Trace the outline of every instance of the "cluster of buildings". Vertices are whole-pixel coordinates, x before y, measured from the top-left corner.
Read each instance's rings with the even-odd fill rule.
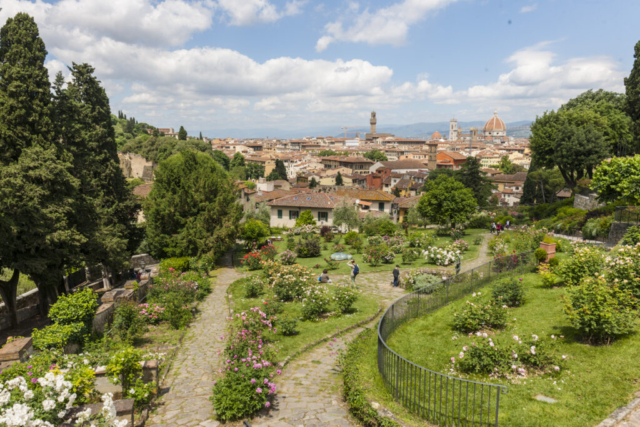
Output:
[[[284,164],[288,180],[267,182],[263,178],[257,181],[254,189],[240,183],[240,202],[248,209],[255,209],[256,205],[263,202],[270,206],[272,226],[292,226],[302,210],[311,210],[319,224],[332,225],[333,208],[344,202],[356,204],[361,215],[387,216],[396,221],[402,221],[406,211],[417,204],[425,180],[431,171],[443,168],[457,170],[471,157],[476,157],[496,188],[494,194],[500,204],[507,206],[518,205],[527,172],[505,175],[496,169],[504,156],[526,170],[530,163],[530,149],[528,139],[508,137],[505,123],[495,112],[482,129],[460,129],[456,119],[451,119],[448,137],[436,131],[427,139],[405,138],[376,132],[377,116],[372,111],[370,123],[371,128],[364,138],[312,137],[288,140],[272,138],[243,140],[228,138],[205,139],[212,144],[212,149],[221,151],[231,158],[237,153],[242,153],[246,163],[257,163],[263,166],[267,177],[275,168],[278,160]],[[373,161],[363,155],[371,150],[378,150],[386,155],[387,161]],[[173,129],[166,129],[171,136]]]

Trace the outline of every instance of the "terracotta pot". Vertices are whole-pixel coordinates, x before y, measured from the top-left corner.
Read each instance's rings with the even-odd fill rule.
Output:
[[[544,249],[547,253],[547,257],[545,262],[548,262],[550,259],[555,257],[556,249],[556,243],[549,243],[541,242],[540,244],[540,248]]]

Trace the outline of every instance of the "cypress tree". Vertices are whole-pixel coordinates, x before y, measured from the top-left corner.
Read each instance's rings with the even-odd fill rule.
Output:
[[[41,308],[46,312],[49,303],[55,302],[64,266],[69,260],[71,254],[76,253],[84,238],[68,222],[74,211],[77,182],[70,173],[70,157],[54,137],[50,106],[51,96],[47,70],[44,66],[47,51],[33,19],[26,14],[20,13],[9,19],[0,31],[0,243],[0,267],[14,270],[10,281],[0,281],[0,292],[9,312],[12,325],[18,324],[15,308],[18,278],[21,273],[31,276],[39,290]]]
[[[287,174],[285,166],[283,161],[278,159],[275,164],[275,172],[279,175],[280,179],[285,180],[287,180]]]
[[[624,82],[626,90],[627,100],[627,111],[632,120],[632,131],[634,135],[636,152],[640,152],[640,41],[634,46],[634,64],[629,77],[625,78]]]
[[[178,133],[178,140],[187,140],[187,132],[183,126],[181,126]]]

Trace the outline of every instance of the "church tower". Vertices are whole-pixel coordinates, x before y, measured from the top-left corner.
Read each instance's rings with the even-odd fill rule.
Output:
[[[458,138],[458,128],[457,119],[454,118],[450,120],[449,141],[456,141]]]
[[[370,122],[371,128],[370,134],[376,134],[376,123],[377,125],[376,112],[372,110]]]

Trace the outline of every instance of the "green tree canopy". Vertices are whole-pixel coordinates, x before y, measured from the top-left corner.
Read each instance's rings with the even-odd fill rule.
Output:
[[[533,186],[533,200],[528,204],[541,203],[552,203],[556,201],[556,193],[564,187],[565,182],[563,177],[558,168],[549,169],[545,168],[541,168],[528,173],[527,178]]]
[[[246,171],[247,179],[257,179],[263,177],[264,177],[265,171],[264,165],[257,163],[247,163],[246,166]]]
[[[304,210],[296,220],[296,224],[295,222],[296,227],[302,226],[305,225],[316,225],[316,222],[312,213],[310,210]]]
[[[315,179],[315,177],[312,177],[310,182],[309,183],[309,188],[312,189],[316,188],[318,184],[318,183]]]
[[[343,178],[340,172],[338,172],[335,179],[335,185],[338,186],[342,186],[344,185]]]
[[[591,188],[597,192],[600,200],[607,202],[622,201],[636,206],[640,206],[640,154],[633,157],[626,157],[614,158],[609,161],[604,161],[595,171],[591,184]]]
[[[427,182],[425,186],[426,191],[420,199],[417,208],[421,215],[432,223],[443,225],[450,224],[453,228],[457,224],[466,222],[475,210],[476,206],[476,200],[472,191],[456,180],[445,176],[440,176],[436,180]]]
[[[508,156],[503,156],[498,167],[498,169],[504,173],[505,174],[513,174],[515,173],[515,169],[514,165],[511,161]]]
[[[244,217],[246,220],[253,219],[257,220],[268,226],[270,225],[270,221],[271,211],[270,207],[266,205],[266,202],[262,202],[257,205],[256,209],[250,208],[245,212]]]
[[[242,225],[241,236],[245,242],[245,246],[249,248],[253,246],[254,243],[259,243],[263,239],[269,235],[269,226],[260,221],[256,219],[249,219]]]
[[[213,153],[213,159],[222,166],[224,170],[228,171],[230,167],[230,160],[228,156],[223,152],[219,150],[214,150]]]
[[[385,161],[389,161],[386,155],[381,151],[376,149],[373,149],[363,154],[363,157],[367,158],[375,162]]]
[[[154,256],[161,257],[206,255],[215,259],[223,255],[233,244],[238,234],[242,208],[237,202],[237,193],[233,183],[220,165],[207,155],[190,151],[184,151],[160,163],[156,173],[154,186],[145,203],[145,215],[147,219],[147,239]]]
[[[358,227],[360,223],[358,216],[358,212],[356,206],[352,204],[347,203],[346,199],[344,199],[334,208],[333,217],[333,224],[339,227],[344,224],[348,230],[352,230]]]
[[[240,153],[236,152],[231,160],[230,164],[230,168],[243,167],[245,167],[245,160],[244,156]]]
[[[288,180],[288,178],[286,168],[283,161],[279,159],[277,159],[275,163],[275,168],[274,170],[282,180]]]
[[[266,178],[267,181],[276,181],[281,179],[280,175],[278,174],[276,170],[272,170],[268,176]]]
[[[183,141],[187,140],[187,136],[188,136],[187,132],[183,126],[181,126],[178,133],[178,140],[182,140]]]

